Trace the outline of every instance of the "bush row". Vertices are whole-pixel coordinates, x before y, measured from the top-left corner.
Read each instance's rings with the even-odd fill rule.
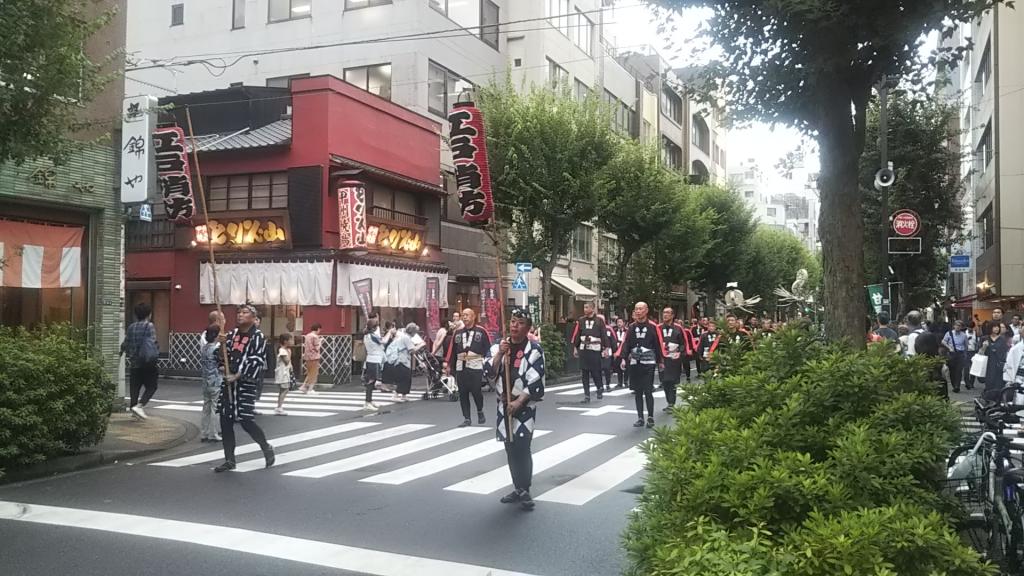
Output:
[[[51,326],[32,331],[19,327],[0,327],[0,476],[5,468],[18,467],[40,462],[48,458],[78,451],[84,446],[99,443],[105,432],[116,387],[105,374],[102,364],[92,353],[83,334],[67,326]]]
[[[821,576],[837,574],[872,575],[978,575],[994,573],[949,528],[954,508],[940,494],[944,459],[958,435],[958,414],[930,391],[927,359],[905,360],[882,349],[857,350],[818,342],[806,329],[789,329],[758,343],[752,351],[732,351],[719,374],[693,390],[689,406],[677,410],[675,424],[658,430],[647,448],[649,463],[644,493],[625,534],[632,575],[750,575]]]

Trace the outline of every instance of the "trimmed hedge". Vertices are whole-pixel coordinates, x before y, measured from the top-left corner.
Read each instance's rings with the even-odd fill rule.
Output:
[[[559,374],[565,369],[565,341],[561,331],[557,326],[550,324],[543,324],[541,327],[541,344],[544,350],[545,368],[547,373],[552,375]]]
[[[65,325],[56,325],[29,331],[19,327],[0,327],[0,476],[4,469],[34,464],[49,458],[79,451],[83,447],[98,443],[104,437],[116,387],[104,373],[101,362],[94,357],[83,334]]]
[[[645,491],[626,531],[625,542],[630,561],[629,574],[640,576],[682,575],[821,576],[840,574],[863,575],[928,575],[971,576],[995,573],[961,542],[949,525],[953,508],[940,493],[944,461],[958,434],[958,413],[933,393],[934,385],[927,380],[929,360],[920,357],[908,361],[877,346],[865,351],[820,343],[805,329],[790,329],[760,341],[752,351],[730,353],[719,375],[693,390],[690,405],[677,410],[674,426],[658,429],[646,448],[649,460]]]

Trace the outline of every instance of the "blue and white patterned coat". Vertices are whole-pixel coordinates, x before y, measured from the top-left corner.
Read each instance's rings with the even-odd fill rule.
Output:
[[[521,356],[516,354],[511,372],[513,381],[512,394],[514,400],[523,394],[532,399],[513,416],[513,441],[517,438],[532,438],[536,416],[536,406],[533,401],[541,398],[544,393],[545,372],[543,351],[539,343],[528,340]],[[493,345],[485,362],[485,368],[489,374],[493,374],[497,377],[495,388],[498,395],[497,404],[497,439],[502,442],[506,441],[504,390],[505,371],[504,365],[492,366],[492,361],[498,352],[498,345]]]

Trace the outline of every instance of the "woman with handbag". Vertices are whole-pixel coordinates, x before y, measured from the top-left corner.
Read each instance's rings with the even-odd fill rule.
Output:
[[[988,358],[985,372],[984,389],[982,396],[985,400],[998,402],[1001,390],[1004,386],[1003,377],[1003,371],[1009,349],[1009,340],[1003,337],[1003,326],[999,324],[993,324],[990,329],[990,333],[983,344],[979,354],[983,354]]]
[[[275,375],[275,382],[279,387],[277,405],[275,409],[274,414],[278,416],[286,416],[287,414],[283,407],[284,402],[287,394],[295,382],[290,347],[293,341],[293,335],[287,332],[282,334],[278,338],[278,350],[276,358]]]
[[[120,352],[128,358],[130,369],[129,374],[130,396],[129,409],[136,418],[144,420],[148,417],[144,409],[157,389],[159,373],[157,363],[159,352],[154,324],[150,321],[152,309],[149,303],[141,302],[134,307],[135,322],[128,326],[125,339],[122,343]],[[140,400],[139,395],[143,388],[145,389]]]

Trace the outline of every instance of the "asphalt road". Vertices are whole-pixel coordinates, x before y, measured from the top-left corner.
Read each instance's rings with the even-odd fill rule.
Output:
[[[4,575],[166,574],[201,573],[205,575],[414,574],[418,576],[512,574],[543,576],[620,574],[625,562],[620,539],[642,480],[643,457],[634,448],[650,436],[649,430],[633,428],[633,397],[625,392],[582,407],[579,388],[552,385],[539,410],[537,429],[546,432],[534,439],[536,509],[530,513],[497,501],[510,487],[503,449],[494,439],[494,397],[486,396],[487,425],[458,430],[459,406],[441,399],[388,406],[382,414],[364,417],[362,412],[336,410],[359,403],[353,391],[297,398],[287,408],[312,416],[258,417],[277,450],[279,465],[264,470],[260,453],[238,454],[240,472],[213,474],[220,446],[195,442],[142,461],[124,462],[94,470],[0,488],[0,564]],[[191,406],[199,385],[163,386],[152,406]],[[198,411],[168,407],[166,414],[198,421]],[[658,423],[667,421],[658,392]],[[238,429],[240,446],[249,438]]]

